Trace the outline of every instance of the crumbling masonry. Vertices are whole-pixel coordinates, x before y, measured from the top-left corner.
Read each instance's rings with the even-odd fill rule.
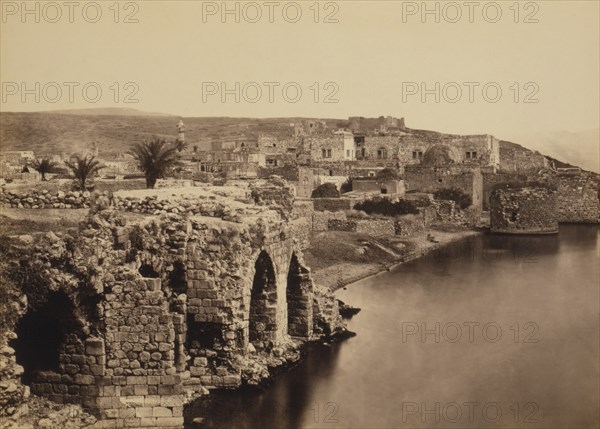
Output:
[[[17,327],[18,338],[10,344],[16,349],[17,361],[26,368],[23,380],[33,392],[60,403],[81,403],[101,417],[95,427],[143,427],[180,428],[183,424],[183,406],[187,401],[213,387],[235,387],[245,383],[256,383],[269,374],[269,368],[297,359],[300,343],[343,330],[335,298],[312,283],[310,270],[303,264],[301,240],[295,237],[285,207],[291,207],[291,191],[284,185],[270,185],[242,195],[225,196],[219,192],[193,196],[129,198],[117,200],[118,209],[98,207],[75,236],[52,237],[52,243],[42,251],[41,259],[46,262],[50,291],[47,306],[59,301],[62,305],[59,313],[43,310],[26,314]],[[32,323],[49,327],[54,343],[32,341],[20,333],[31,328]],[[276,206],[269,205],[275,190],[290,200]]]

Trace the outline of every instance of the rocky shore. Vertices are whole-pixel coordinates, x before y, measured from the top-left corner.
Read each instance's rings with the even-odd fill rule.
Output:
[[[313,267],[313,274],[316,282],[331,289],[336,290],[358,281],[390,270],[397,265],[416,259],[452,243],[474,235],[480,234],[482,231],[459,227],[431,229],[392,243],[383,243],[379,240],[374,244],[363,237],[359,237],[358,244],[354,246],[348,242],[352,237],[341,236],[334,233],[323,233],[319,240],[314,242],[309,252],[313,258],[324,257],[327,252],[328,262],[325,266]],[[355,254],[368,257],[352,261],[331,252],[331,247],[340,247],[338,246],[352,247]],[[326,241],[330,244],[323,247],[321,241]],[[386,254],[380,246],[385,248],[388,252]],[[427,238],[433,236],[434,242]],[[307,257],[309,264],[313,259]],[[370,257],[369,253],[376,253]]]

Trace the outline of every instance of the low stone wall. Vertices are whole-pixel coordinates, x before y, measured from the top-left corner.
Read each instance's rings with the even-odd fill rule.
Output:
[[[344,198],[315,198],[313,200],[314,210],[319,211],[329,211],[334,212],[338,211],[351,210],[356,202],[355,200]]]
[[[66,192],[60,191],[52,193],[46,190],[33,190],[27,193],[18,193],[0,188],[0,204],[7,208],[33,209],[54,208],[60,209],[81,208],[89,208],[91,201],[91,193],[87,191],[82,193],[76,191]]]
[[[395,223],[393,219],[352,219],[356,224],[355,232],[367,234],[373,237],[380,238],[390,237],[395,235]]]
[[[328,224],[327,230],[331,231],[357,232],[357,222],[355,221],[344,219],[329,219]]]
[[[344,212],[323,212],[315,211],[312,215],[310,221],[311,229],[316,232],[323,231],[327,231],[329,228],[329,220],[346,220],[346,216]]]

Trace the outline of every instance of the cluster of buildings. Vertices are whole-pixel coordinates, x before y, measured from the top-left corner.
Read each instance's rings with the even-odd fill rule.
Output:
[[[408,130],[405,126],[403,118],[383,117],[374,118],[350,117],[347,122],[347,126],[331,128],[323,121],[308,121],[298,124],[292,124],[287,128],[276,133],[260,134],[254,139],[242,139],[231,141],[214,141],[210,150],[198,152],[194,158],[199,162],[199,171],[222,172],[228,176],[242,176],[251,177],[259,174],[260,168],[273,169],[291,166],[323,167],[333,175],[335,171],[352,169],[359,170],[371,167],[395,167],[401,174],[406,165],[419,164],[426,151],[434,145],[442,143],[451,146],[456,163],[487,168],[494,171],[499,167],[500,161],[499,141],[490,135],[454,136]]]
[[[382,192],[389,192],[393,189],[404,191],[434,192],[439,188],[457,187],[472,196],[475,203],[481,201],[484,209],[487,192],[486,180],[492,184],[497,173],[508,172],[514,174],[522,167],[528,170],[539,170],[549,166],[545,157],[534,152],[512,148],[508,154],[501,146],[499,140],[490,135],[453,135],[406,128],[404,118],[382,117],[377,118],[351,117],[344,121],[307,120],[297,123],[290,123],[268,132],[237,136],[229,139],[213,139],[208,148],[199,142],[186,142],[184,122],[180,120],[176,128],[182,165],[177,173],[178,178],[204,180],[215,178],[266,178],[277,174],[295,185],[297,197],[309,197],[315,188],[324,183],[334,183],[338,188],[351,177],[356,184],[356,190],[376,190],[381,184],[368,182],[383,168],[392,168],[403,182],[397,185],[386,183]],[[101,172],[104,178],[119,179],[141,175],[133,158],[127,154],[117,154],[108,159],[100,158],[104,167]],[[32,162],[34,155],[31,151],[3,152],[0,159],[1,177],[22,174],[23,168]],[[62,154],[50,158],[58,168],[78,154]],[[98,157],[98,147],[94,144],[86,154]]]

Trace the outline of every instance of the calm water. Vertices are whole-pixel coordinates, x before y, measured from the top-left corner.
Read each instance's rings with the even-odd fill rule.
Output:
[[[599,283],[600,228],[593,226],[561,226],[559,236],[533,237],[482,236],[470,239],[376,277],[364,280],[338,292],[339,298],[363,310],[348,323],[357,336],[337,345],[314,347],[301,365],[275,378],[271,386],[264,392],[231,392],[212,395],[211,402],[198,403],[191,414],[212,416],[202,424],[188,427],[259,428],[567,428],[599,427]]]

